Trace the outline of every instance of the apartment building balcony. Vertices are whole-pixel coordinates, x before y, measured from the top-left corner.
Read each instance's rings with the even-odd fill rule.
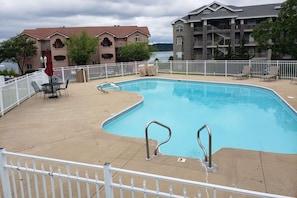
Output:
[[[210,32],[229,32],[231,30],[231,26],[229,25],[207,25],[207,31]],[[193,33],[194,35],[198,34],[202,34],[203,32],[203,28],[202,26],[200,27],[194,27],[193,29]],[[238,27],[236,30],[240,31]]]
[[[194,27],[193,29],[193,33],[196,34],[202,34],[203,30],[203,29],[202,25],[201,27]]]
[[[203,43],[201,39],[201,41],[199,40],[200,41],[195,41],[193,44],[193,48],[202,48],[203,47]]]
[[[209,31],[212,30],[210,31],[215,31],[230,30],[231,28],[231,26],[229,25],[207,25],[207,30]]]
[[[245,24],[244,26],[244,30],[247,31],[248,30],[252,31],[258,24]]]

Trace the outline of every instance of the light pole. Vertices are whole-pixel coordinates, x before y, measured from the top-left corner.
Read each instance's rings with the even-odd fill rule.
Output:
[[[47,61],[47,57],[46,56],[42,57],[41,55],[40,59],[41,63],[45,66],[43,67],[46,68]]]

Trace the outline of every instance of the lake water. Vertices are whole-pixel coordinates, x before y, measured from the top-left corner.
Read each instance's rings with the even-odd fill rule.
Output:
[[[173,56],[173,51],[159,51],[157,52],[153,52],[149,60],[149,62],[154,62],[156,58],[158,58],[160,62],[168,62],[169,57],[172,56]]]

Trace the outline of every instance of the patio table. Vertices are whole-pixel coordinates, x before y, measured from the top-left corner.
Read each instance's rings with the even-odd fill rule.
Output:
[[[60,87],[60,86],[62,83],[57,82],[54,82],[50,83],[45,83],[41,85],[43,89],[45,95],[46,94],[50,94],[49,98],[58,98],[57,92]]]

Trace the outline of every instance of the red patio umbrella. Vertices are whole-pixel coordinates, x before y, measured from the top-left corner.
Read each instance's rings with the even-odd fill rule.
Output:
[[[53,74],[53,68],[51,58],[51,52],[47,49],[45,53],[46,61],[46,66],[45,73],[50,77],[50,81],[51,81]]]
[[[51,90],[52,96],[48,97],[50,98],[54,98],[57,96],[54,96],[54,90],[52,82],[53,71],[53,67],[51,59],[51,54],[50,50],[47,49],[45,53],[45,60],[44,60],[46,64],[45,72],[49,77],[49,82],[51,85]]]

